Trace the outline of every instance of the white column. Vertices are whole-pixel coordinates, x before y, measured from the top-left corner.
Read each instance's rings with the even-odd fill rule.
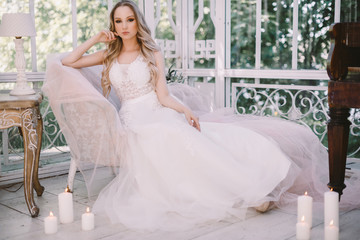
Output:
[[[183,36],[181,33],[182,19],[181,7],[182,7],[181,1],[178,0],[178,2],[176,8],[176,30],[175,35],[176,53],[176,57],[177,55],[176,62],[176,68],[181,68],[182,63],[181,62],[181,58],[182,56],[181,51],[182,41],[186,40],[184,39],[186,38],[182,39],[182,35]]]
[[[155,30],[160,20],[161,10],[161,5],[160,0],[156,0],[156,9],[155,9],[152,11],[156,13],[154,17],[154,26],[153,28],[154,34],[153,34],[155,38]],[[167,0],[170,1],[172,0]]]
[[[298,43],[298,4],[298,0],[294,0],[293,11],[293,29],[292,48],[292,68],[293,70],[297,70],[297,65]]]
[[[144,12],[144,0],[139,0],[138,6],[141,12],[144,14],[145,10]]]
[[[182,24],[181,33],[181,49],[182,65],[182,69],[184,73],[188,70],[189,64],[189,37],[189,20],[188,16],[190,11],[188,9],[188,1],[186,0],[181,0],[179,4],[179,6],[181,2],[181,26]],[[187,77],[185,73],[183,77]]]
[[[145,19],[152,34],[152,37],[155,38],[155,26],[154,9],[154,0],[146,0],[144,3],[144,9]]]
[[[262,0],[256,0],[256,37],[255,56],[255,69],[260,69],[261,57],[261,9],[262,5],[261,4]]]
[[[334,21],[335,23],[340,22],[340,14],[341,10],[340,12],[341,8],[341,0],[335,0],[335,14]]]
[[[36,45],[36,36],[32,36],[34,37],[31,37],[31,58],[32,70],[33,72],[37,72],[37,62]],[[34,20],[35,23],[34,3],[34,0],[30,0],[29,2],[29,6],[30,14]],[[36,26],[35,24],[35,28],[36,30]]]
[[[76,0],[71,0],[71,4],[72,20],[72,39],[73,41],[72,43],[74,50],[77,46],[77,11]]]
[[[255,59],[255,69],[260,69],[261,61],[261,26],[262,0],[256,0],[256,34]],[[255,78],[255,82],[256,84],[260,84],[260,80],[259,78]]]
[[[109,21],[109,17],[112,9],[113,7],[113,0],[108,0],[108,19],[107,17],[108,21]],[[109,22],[108,23],[109,26]]]
[[[222,0],[216,0],[216,11],[215,20],[216,18],[215,27],[215,34],[216,50],[215,67],[216,71],[215,86],[215,103],[217,107],[225,107],[225,80],[224,76],[225,70],[225,16],[226,7],[225,9],[225,2]]]
[[[225,68],[230,70],[231,66],[231,2],[230,0],[226,0],[225,3],[225,9],[226,7],[225,16],[226,20],[225,25],[225,51]],[[226,89],[225,98],[225,105],[226,107],[230,107],[231,103],[230,99],[231,93],[231,78],[225,78]]]
[[[195,33],[193,33],[194,17],[194,0],[188,0],[188,5],[186,9],[189,11],[184,15],[188,17],[188,29],[187,27],[188,35],[188,68],[193,69],[194,67],[194,63],[195,37]],[[187,0],[183,0],[185,1]]]

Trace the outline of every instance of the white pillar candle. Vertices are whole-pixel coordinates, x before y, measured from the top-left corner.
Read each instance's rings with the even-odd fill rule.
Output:
[[[312,208],[313,198],[309,196],[308,195],[306,191],[305,194],[301,196],[298,197],[298,209],[297,213],[298,219],[297,217],[297,222],[301,222],[301,219],[304,215],[305,223],[306,221],[311,229],[312,227]]]
[[[57,232],[57,218],[58,217],[54,216],[52,212],[50,212],[49,216],[44,218],[44,230],[45,234],[53,234]]]
[[[87,206],[86,213],[82,214],[82,230],[86,231],[94,229],[94,214],[90,212],[89,206],[88,208]]]
[[[325,225],[325,238],[323,239],[328,240],[339,240],[339,228],[333,224],[335,222],[331,221],[329,225]]]
[[[303,215],[301,221],[296,224],[296,239],[299,240],[309,240],[310,238],[310,225],[304,220],[306,220],[304,216]]]
[[[63,223],[69,223],[73,222],[74,218],[73,209],[73,198],[72,194],[67,187],[65,190],[65,192],[61,193],[58,195],[59,209],[59,214],[60,222]]]
[[[330,221],[333,221],[333,225],[337,227],[339,227],[339,195],[337,192],[330,190],[332,191],[326,192],[324,194],[324,225],[326,226],[330,224]]]

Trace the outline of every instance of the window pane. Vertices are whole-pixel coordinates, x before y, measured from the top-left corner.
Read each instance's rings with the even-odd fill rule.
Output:
[[[177,42],[175,36],[175,32],[171,25],[168,14],[168,9],[169,5],[167,0],[160,0],[160,18],[158,23],[155,29],[155,38],[156,42],[161,48],[166,61],[165,64],[168,67],[172,66],[176,68],[181,68],[181,62],[179,48],[178,44],[181,44],[181,38],[180,34]],[[179,24],[178,21],[180,21],[181,16],[176,17],[176,13],[177,1],[172,1],[172,13],[171,17],[175,25]],[[154,16],[156,19],[156,12],[155,12],[158,7],[156,2],[154,2]],[[178,52],[175,50],[178,49]]]
[[[292,56],[291,46],[292,40],[292,13],[293,9],[292,0],[263,0],[262,5],[261,52],[261,68],[278,69],[290,69]]]
[[[322,0],[318,1],[304,0],[299,3],[299,26],[298,59],[298,69],[319,69],[323,70],[326,69],[326,63],[330,44],[330,40],[328,32],[330,26],[334,21],[334,0]]]
[[[215,68],[215,27],[213,22],[211,18],[211,11],[210,0],[204,0],[203,13],[203,18],[199,26],[196,30],[195,35],[195,42],[190,42],[189,44],[195,44],[195,54],[193,60],[194,64],[194,68]],[[199,0],[194,0],[194,25],[200,14],[199,13]],[[193,34],[190,31],[189,34]]]
[[[100,31],[104,29],[108,29],[109,25],[109,18],[108,14],[107,1],[103,0],[99,1],[77,0],[77,24],[78,30],[77,34],[78,38],[78,45],[84,42],[96,34]],[[88,53],[92,53],[105,48],[105,44],[97,44],[90,49],[89,49]]]
[[[231,68],[254,68],[255,64],[255,44],[256,22],[256,1],[245,1],[231,0]]]
[[[341,14],[340,19],[341,17],[341,22],[360,22],[360,4],[359,0],[342,0],[341,3]]]
[[[68,1],[48,0],[47,1],[37,0],[35,3],[35,22],[37,33],[36,41],[37,47],[37,55],[38,71],[45,71],[46,67],[46,59],[48,54],[53,53],[67,52],[72,50],[72,43],[71,6]]]

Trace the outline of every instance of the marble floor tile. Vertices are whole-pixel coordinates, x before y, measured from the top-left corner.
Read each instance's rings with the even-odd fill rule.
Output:
[[[17,210],[7,206],[0,204],[0,239],[11,239],[17,236],[23,236],[29,233],[39,230],[43,229],[42,223],[39,219],[33,218],[28,214],[25,214]]]
[[[170,232],[158,231],[150,232],[129,230],[120,224],[113,224],[104,216],[95,216],[95,229],[91,231],[81,231],[81,216],[85,211],[86,206],[92,206],[100,190],[112,179],[111,170],[105,168],[98,171],[100,177],[94,186],[94,192],[91,200],[87,196],[87,190],[81,174],[77,172],[74,182],[74,222],[69,224],[58,224],[58,233],[48,236],[44,232],[44,219],[52,210],[58,217],[58,194],[64,191],[67,181],[67,174],[51,178],[41,179],[41,184],[45,187],[45,191],[41,197],[35,195],[34,199],[41,212],[37,218],[31,218],[24,200],[23,189],[20,184],[13,186],[7,190],[19,190],[15,192],[10,192],[0,189],[0,240],[5,239],[17,240],[24,239],[45,240],[49,239],[54,240],[62,239],[69,240],[91,240],[95,239],[108,240],[202,240],[235,240],[239,239],[246,240],[296,240],[295,227],[297,219],[296,214],[275,209],[263,214],[251,209],[247,213],[245,221],[234,218],[230,218],[220,222],[205,224],[189,230]],[[340,213],[340,240],[360,240],[360,209]],[[322,218],[320,214],[313,219],[313,227],[311,234],[311,240],[324,240],[324,227]]]
[[[278,211],[272,211],[261,214],[247,219],[243,221],[239,221],[228,226],[220,229],[198,237],[194,239],[199,240],[235,239],[233,240],[241,239],[261,239],[272,240],[285,239],[295,234],[296,216]]]

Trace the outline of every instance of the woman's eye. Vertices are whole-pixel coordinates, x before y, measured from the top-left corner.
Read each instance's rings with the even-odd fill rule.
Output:
[[[128,19],[129,22],[133,22],[135,20],[133,19]]]
[[[121,23],[121,21],[120,20],[116,20],[115,23]]]

